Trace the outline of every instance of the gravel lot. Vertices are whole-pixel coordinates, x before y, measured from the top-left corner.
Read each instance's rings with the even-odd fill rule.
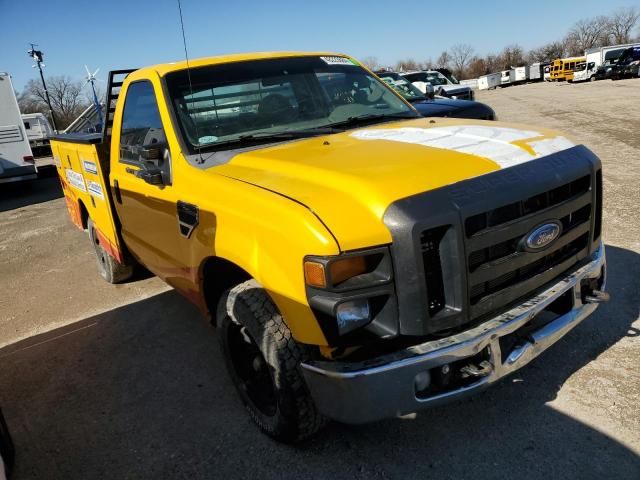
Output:
[[[604,233],[608,245],[609,289],[614,299],[531,365],[490,390],[468,400],[420,413],[413,418],[395,419],[358,427],[333,424],[308,444],[295,448],[276,444],[258,432],[246,415],[223,368],[214,332],[190,304],[155,278],[142,278],[118,287],[106,284],[98,277],[87,237],[69,223],[58,182],[50,170],[30,188],[0,186],[0,347],[0,401],[19,450],[16,479],[153,478],[374,478],[385,479],[422,478],[640,478],[640,80],[578,84],[534,84],[478,93],[478,99],[494,107],[500,120],[559,128],[594,150],[604,163],[605,209]]]

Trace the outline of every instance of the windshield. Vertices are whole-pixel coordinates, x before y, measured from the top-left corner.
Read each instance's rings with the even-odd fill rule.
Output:
[[[384,73],[379,75],[381,79],[397,92],[409,101],[416,100],[422,100],[426,98],[424,94],[415,86],[409,81],[407,79],[396,74]]]
[[[295,57],[230,63],[196,68],[190,70],[191,86],[186,69],[166,75],[169,96],[184,139],[191,153],[200,148],[221,148],[225,145],[248,139],[266,138],[287,132],[312,131],[340,124],[342,128],[348,128],[354,119],[367,118],[369,122],[384,121],[394,117],[420,117],[417,113],[381,82],[350,59],[343,57]]]
[[[438,72],[419,72],[415,73],[407,74],[402,75],[411,82],[415,82],[419,81],[429,83],[434,86],[447,85],[448,83],[446,77]]]

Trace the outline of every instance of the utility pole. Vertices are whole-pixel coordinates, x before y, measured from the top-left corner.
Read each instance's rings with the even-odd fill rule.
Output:
[[[40,75],[44,90],[46,101],[48,105],[51,119],[54,130],[57,132],[57,127],[54,114],[46,85],[46,84],[42,69],[45,65],[43,63],[43,52],[35,49],[36,44],[31,43],[31,49],[26,53],[37,63],[33,67],[38,67]]]

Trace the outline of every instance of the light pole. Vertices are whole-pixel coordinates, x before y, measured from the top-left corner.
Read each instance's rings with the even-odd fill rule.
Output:
[[[46,101],[48,105],[53,127],[57,133],[57,127],[54,114],[46,85],[46,84],[42,69],[45,65],[43,63],[43,54],[40,50],[35,50],[35,44],[31,43],[31,49],[27,53],[37,64],[33,66],[38,67],[40,75],[44,90]]]

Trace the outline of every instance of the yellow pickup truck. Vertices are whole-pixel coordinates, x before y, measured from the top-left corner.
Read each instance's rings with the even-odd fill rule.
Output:
[[[88,233],[96,253],[99,272],[108,282],[125,282],[138,262],[197,304],[217,328],[229,374],[252,418],[264,432],[282,441],[297,441],[315,433],[328,418],[352,424],[406,414],[481,390],[529,362],[605,302],[605,252],[601,236],[602,185],[601,162],[592,152],[562,135],[543,128],[461,119],[422,118],[407,102],[353,58],[343,54],[323,53],[266,53],[223,56],[110,72],[104,132],[56,136],[51,143],[71,220]]]

